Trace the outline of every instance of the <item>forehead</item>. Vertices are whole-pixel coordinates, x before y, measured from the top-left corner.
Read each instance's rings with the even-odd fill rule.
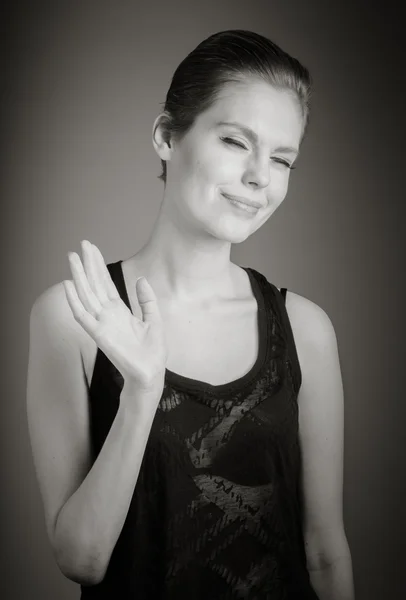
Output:
[[[265,142],[270,139],[276,138],[288,145],[298,145],[302,134],[304,122],[299,101],[294,94],[288,91],[278,89],[265,82],[256,80],[248,80],[243,82],[227,83],[219,90],[217,98],[213,104],[202,116],[202,125],[211,129],[219,128],[219,123],[234,122],[244,125],[252,130],[257,134],[259,142]],[[230,127],[222,124],[221,127]]]

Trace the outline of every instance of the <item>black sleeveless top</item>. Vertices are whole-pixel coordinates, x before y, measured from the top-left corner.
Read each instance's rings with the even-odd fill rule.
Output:
[[[167,369],[163,392],[155,414],[127,517],[113,552],[103,582],[93,586],[81,586],[81,599],[186,600],[319,600],[309,580],[302,532],[301,455],[298,434],[298,394],[301,383],[301,371],[290,324],[282,293],[255,269],[242,267],[247,271],[258,306],[259,350],[257,359],[250,371],[238,379],[221,385],[214,385],[182,376]],[[89,394],[93,455],[96,460],[117,412],[124,379],[102,351],[98,349]],[[131,309],[123,276],[121,261],[107,265],[122,300]]]

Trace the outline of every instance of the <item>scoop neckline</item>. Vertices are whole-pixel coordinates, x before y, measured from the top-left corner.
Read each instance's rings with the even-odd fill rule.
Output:
[[[266,316],[266,307],[264,295],[258,281],[255,276],[255,271],[251,268],[238,265],[247,272],[253,295],[257,303],[258,352],[257,357],[253,365],[248,372],[236,379],[220,384],[214,384],[182,375],[165,367],[165,382],[178,389],[183,390],[221,393],[225,393],[231,390],[243,389],[253,381],[262,369],[264,365],[268,351],[268,342],[269,338],[268,323]],[[119,260],[118,263],[121,289],[124,300],[133,315],[122,266],[123,260]]]

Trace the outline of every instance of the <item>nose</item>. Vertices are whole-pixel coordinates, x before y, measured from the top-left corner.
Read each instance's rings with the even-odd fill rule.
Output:
[[[258,157],[252,157],[252,159],[248,165],[244,174],[244,184],[249,186],[253,184],[259,188],[264,188],[268,186],[270,179],[269,157]]]

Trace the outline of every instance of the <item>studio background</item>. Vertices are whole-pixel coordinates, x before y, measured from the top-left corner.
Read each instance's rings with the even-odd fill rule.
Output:
[[[405,156],[405,83],[402,21],[394,0],[378,5],[359,1],[283,0],[134,2],[115,1],[55,2],[40,0],[9,8],[3,26],[8,43],[2,100],[1,255],[2,310],[1,495],[1,599],[72,600],[79,597],[79,586],[63,577],[55,564],[45,530],[42,505],[33,467],[26,415],[26,386],[30,306],[47,287],[70,277],[67,251],[80,251],[80,239],[94,241],[109,263],[132,255],[145,243],[161,203],[163,184],[157,178],[162,167],[151,143],[152,123],[161,110],[175,67],[199,42],[216,31],[239,28],[253,30],[270,38],[308,67],[314,79],[313,107],[310,126],[286,199],[267,223],[246,242],[232,247],[232,261],[257,269],[276,285],[286,287],[318,303],[330,317],[337,333],[345,393],[345,447],[344,522],[352,556],[357,600],[402,600],[406,590],[405,430],[406,404],[403,383],[404,311],[405,197],[403,183]]]

